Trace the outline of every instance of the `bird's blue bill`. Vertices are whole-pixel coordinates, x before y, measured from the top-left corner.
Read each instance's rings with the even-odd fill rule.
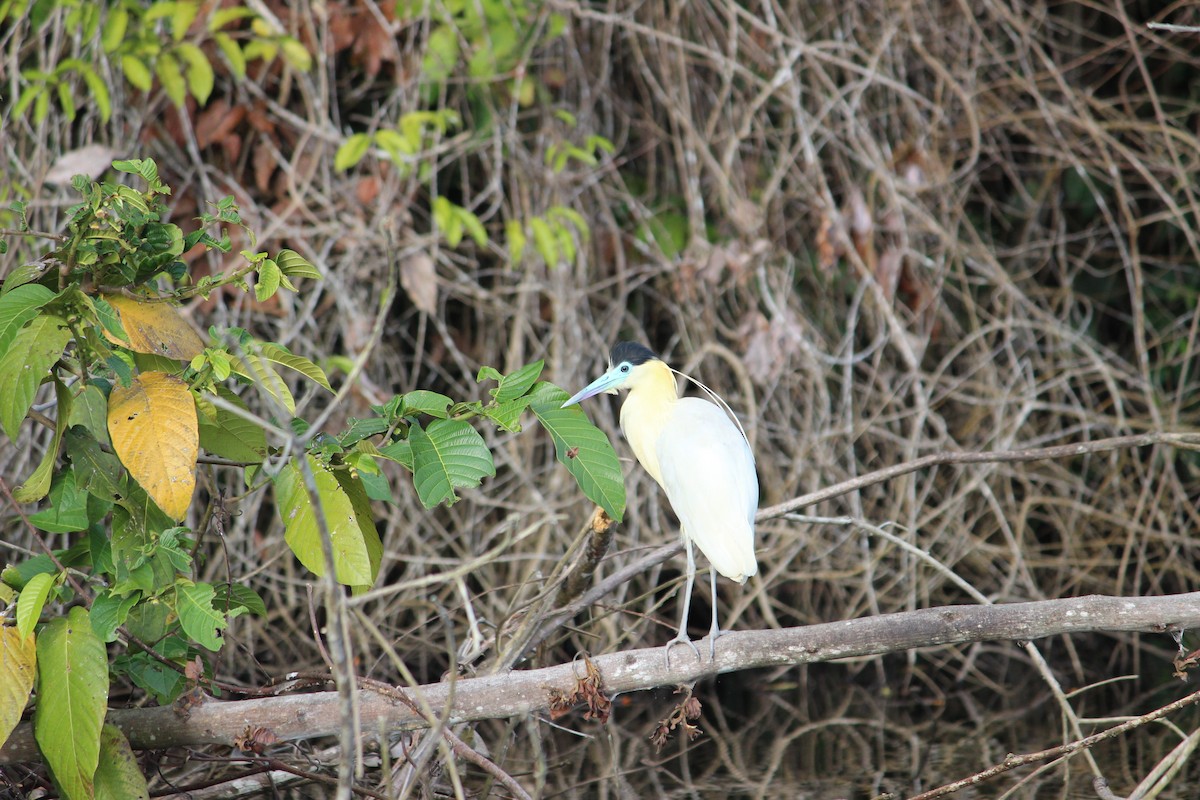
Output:
[[[562,408],[577,404],[583,400],[604,392],[613,394],[617,393],[617,388],[628,376],[628,369],[622,372],[622,366],[628,365],[619,365],[609,370],[563,403]]]

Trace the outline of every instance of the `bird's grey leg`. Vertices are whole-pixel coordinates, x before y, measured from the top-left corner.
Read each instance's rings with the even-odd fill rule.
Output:
[[[710,630],[710,654],[715,662],[715,643],[718,637],[726,633],[719,628],[718,621],[718,615],[717,576],[717,572],[715,568],[710,567],[711,591],[712,613],[712,620]]]
[[[690,607],[690,603],[696,571],[692,541],[685,534],[684,538],[687,557],[687,571],[685,591],[683,599],[683,611],[677,634],[666,646],[666,657],[668,668],[671,648],[677,644],[687,644],[696,654],[698,661],[700,657],[698,649],[690,640],[687,634],[687,629]]]

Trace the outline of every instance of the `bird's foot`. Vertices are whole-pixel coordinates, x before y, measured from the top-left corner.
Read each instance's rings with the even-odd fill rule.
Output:
[[[710,655],[713,661],[715,661],[715,644],[717,639],[730,631],[722,630],[714,626],[710,631],[709,635],[710,649]]]
[[[699,661],[701,657],[699,651],[695,644],[687,637],[685,633],[680,632],[677,636],[667,643],[665,647],[665,654],[667,666],[670,667],[670,654],[673,647],[680,644],[685,644],[691,648]]]

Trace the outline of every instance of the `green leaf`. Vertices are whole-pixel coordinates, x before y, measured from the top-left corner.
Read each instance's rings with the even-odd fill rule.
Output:
[[[149,788],[133,751],[120,729],[110,724],[105,724],[102,729],[100,739],[100,755],[98,767],[95,776],[95,800],[149,800]]]
[[[268,614],[265,604],[261,597],[250,587],[240,584],[228,584],[217,587],[217,594],[213,605],[219,610],[229,610],[243,609],[255,616],[264,617]]]
[[[530,227],[534,240],[535,248],[541,256],[548,267],[556,267],[559,263],[559,254],[556,240],[548,223],[540,217],[535,217],[530,220]]]
[[[422,67],[423,77],[434,83],[440,83],[448,78],[458,60],[459,52],[459,42],[457,30],[453,25],[445,24],[434,28],[429,35],[426,42],[426,53]]]
[[[55,377],[55,390],[58,407],[58,414],[55,426],[55,432],[51,443],[44,453],[41,461],[38,466],[22,485],[13,490],[13,498],[20,503],[36,502],[45,497],[51,486],[51,478],[57,459],[61,442],[69,423],[72,400],[69,389]]]
[[[37,95],[34,102],[33,122],[39,127],[45,120],[49,111],[49,105],[50,95],[48,91],[43,91]]]
[[[294,68],[302,72],[308,72],[312,66],[312,56],[300,41],[290,36],[284,36],[280,41],[280,47],[285,60]]]
[[[241,20],[256,17],[257,13],[252,9],[242,6],[213,10],[210,14],[208,20],[208,28],[211,33],[222,29],[231,23]]]
[[[182,41],[196,17],[199,9],[199,4],[193,0],[177,0],[173,3],[171,26],[173,37],[176,42]]]
[[[358,164],[370,149],[370,138],[368,134],[358,133],[352,135],[340,145],[335,155],[334,168],[338,171],[345,171]]]
[[[441,503],[453,504],[458,498],[454,489],[477,487],[484,477],[495,476],[495,469],[491,454],[482,438],[472,426],[462,420],[434,420],[426,430],[415,424],[410,430],[409,439],[411,444],[414,467],[414,483],[421,501],[426,508],[432,508]]]
[[[519,264],[523,256],[527,243],[527,239],[521,222],[517,220],[509,220],[505,226],[509,257],[510,264],[514,265]]]
[[[378,450],[380,455],[407,468],[410,472],[413,471],[413,460],[412,447],[410,441],[406,439],[400,439]]]
[[[147,654],[138,653],[133,655],[121,655],[113,660],[113,673],[127,675],[134,684],[151,694],[160,705],[170,705],[187,687],[186,678],[178,671],[153,659]],[[169,660],[182,661],[190,656],[187,642],[180,635],[168,635],[154,646],[153,650]],[[132,632],[135,626],[132,619],[140,609],[157,609],[164,617],[167,612],[166,604],[141,604],[131,616],[131,620],[127,625]],[[145,641],[154,639],[143,632],[136,634]]]
[[[112,305],[100,295],[87,298],[104,330],[119,342],[123,342],[127,347],[130,343],[130,339],[123,326],[119,315]]]
[[[124,39],[128,23],[128,11],[120,6],[116,6],[109,9],[101,36],[101,44],[105,53],[111,54],[120,46]]]
[[[552,207],[546,215],[563,227],[567,221],[576,229],[582,242],[587,243],[590,237],[590,229],[586,220],[579,212],[571,208],[562,205]]]
[[[267,445],[264,431],[260,426],[245,418],[222,408],[216,408],[214,421],[203,415],[198,416],[200,446],[208,452],[235,461],[260,464],[267,455]],[[217,395],[226,401],[246,410],[246,405],[240,398],[224,387],[218,387]]]
[[[369,504],[361,485],[349,479],[342,480],[328,467],[311,455],[306,455],[308,466],[311,470],[332,545],[336,580],[345,585],[364,587],[372,585],[377,577],[382,549]],[[293,457],[274,480],[278,508],[285,525],[285,540],[302,564],[316,575],[324,575],[325,564],[314,502],[306,488],[301,465]]]
[[[212,92],[214,85],[214,74],[212,66],[207,57],[196,45],[189,43],[181,43],[175,50],[186,63],[186,78],[189,90],[200,105],[206,104]]]
[[[149,92],[153,83],[153,75],[143,60],[131,55],[124,55],[121,59],[121,68],[127,80],[136,88],[144,92]]]
[[[410,140],[394,129],[383,128],[377,131],[374,137],[376,144],[385,150],[390,160],[402,170],[402,174],[407,174],[410,157],[416,153],[419,145],[419,134],[416,143]]]
[[[494,380],[498,382],[504,378],[503,374],[493,367],[484,365],[480,368],[476,377],[476,382],[480,383],[486,380]]]
[[[186,98],[187,85],[177,60],[168,53],[162,53],[157,60],[155,71],[168,97],[177,108],[182,108]]]
[[[94,777],[99,761],[100,733],[106,711],[109,683],[108,666],[105,647],[93,630],[87,610],[79,606],[71,608],[67,618],[58,618],[47,624],[37,639],[38,683],[38,702],[33,721],[35,739],[64,798],[68,800],[91,800],[94,795]]]
[[[274,60],[278,53],[279,48],[274,42],[268,39],[258,38],[254,38],[246,44],[243,50],[243,55],[247,61],[252,61],[257,59],[261,59],[266,63],[270,63]]]
[[[215,591],[213,586],[203,583],[195,583],[180,581],[175,586],[175,609],[182,627],[189,638],[209,650],[218,651],[223,643],[220,633],[228,624],[227,618],[213,607]]]
[[[559,222],[556,222],[551,226],[558,244],[558,247],[563,259],[567,263],[574,263],[577,249],[573,235],[568,227]]]
[[[92,626],[98,638],[107,643],[115,641],[117,637],[116,629],[121,625],[125,624],[131,610],[142,597],[137,591],[124,598],[107,590],[97,594],[93,602],[90,615]]]
[[[65,449],[73,468],[73,473],[79,488],[100,499],[111,501],[119,499],[122,493],[122,477],[124,469],[118,457],[110,452],[106,452],[90,432],[80,425],[70,427],[65,437],[66,444]]]
[[[294,398],[286,384],[278,374],[266,364],[268,359],[249,351],[244,359],[240,359],[231,357],[231,365],[235,373],[242,376],[275,399],[291,414],[295,414],[296,407]]]
[[[269,361],[282,365],[302,374],[328,391],[333,391],[324,371],[309,359],[292,353],[284,346],[271,342],[259,343],[258,352],[261,356]]]
[[[442,231],[451,247],[456,246],[461,237],[461,230],[462,226],[454,212],[456,207],[444,196],[439,196],[434,199],[432,206],[433,220],[436,228]],[[458,229],[456,234],[455,227]]]
[[[602,431],[594,426],[578,406],[563,409],[560,405],[568,399],[568,393],[553,384],[543,382],[533,389],[530,407],[554,441],[557,458],[575,478],[580,488],[588,498],[601,507],[616,521],[622,521],[626,500],[623,473],[612,445]]]
[[[107,427],[107,416],[108,400],[103,390],[93,382],[83,388],[73,400],[68,420],[69,427],[80,426],[86,429],[93,439],[104,445],[111,445]]]
[[[493,397],[497,403],[505,403],[524,395],[537,380],[544,367],[544,360],[539,360],[524,366],[510,374],[500,379],[498,387],[490,391]]]
[[[387,419],[375,417],[374,418],[362,419],[351,418],[347,430],[337,440],[342,447],[349,447],[367,438],[385,433],[392,426]]]
[[[285,275],[291,278],[303,277],[307,278],[320,279],[322,275],[316,266],[292,249],[283,249],[275,256],[275,262]]]
[[[213,34],[213,39],[221,50],[236,78],[240,80],[246,78],[246,59],[240,46],[229,34],[222,32]]]
[[[50,507],[28,516],[29,522],[39,529],[51,533],[64,533],[86,530],[90,523],[87,507],[87,493],[80,491],[76,484],[75,474],[71,471],[63,471],[55,478],[49,494]]]
[[[476,214],[466,209],[458,209],[457,216],[468,233],[480,248],[486,246],[488,240],[486,232],[481,222]]]
[[[71,84],[64,81],[57,84],[57,91],[61,108],[68,121],[74,121],[76,116],[76,111]]]
[[[489,406],[483,409],[483,414],[504,430],[515,433],[521,430],[519,423],[520,415],[532,400],[526,396],[521,396],[505,402]]]
[[[113,168],[118,171],[137,175],[157,190],[162,185],[159,180],[159,175],[156,163],[153,159],[137,159],[117,160],[113,162]]]
[[[260,262],[257,269],[258,277],[254,289],[255,297],[258,302],[264,302],[278,292],[282,275],[281,271],[274,260],[268,258]]]
[[[29,410],[39,385],[49,374],[52,366],[58,361],[71,337],[70,330],[61,318],[49,315],[39,315],[16,333],[7,352],[0,359],[0,424],[11,439],[15,440],[21,423]]]
[[[425,390],[414,390],[403,395],[401,415],[424,414],[438,418],[444,419],[448,417],[448,408],[453,404],[453,400],[447,396],[436,392]]]
[[[111,96],[107,84],[91,67],[80,71],[82,76],[89,89],[92,99],[96,106],[103,122],[107,122],[111,116]]]
[[[30,104],[45,94],[45,84],[35,83],[27,86],[23,89],[16,103],[13,107],[12,114],[13,118],[19,118],[23,116]]]
[[[39,620],[45,604],[46,599],[57,578],[55,573],[39,573],[31,578],[21,591],[17,600],[16,611],[17,626],[19,634],[23,638],[31,634]]]

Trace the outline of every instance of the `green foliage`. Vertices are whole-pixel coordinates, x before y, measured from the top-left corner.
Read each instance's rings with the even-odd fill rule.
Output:
[[[458,114],[448,109],[415,111],[402,115],[395,127],[381,128],[372,135],[361,133],[351,135],[336,151],[334,165],[336,170],[346,170],[355,166],[365,157],[373,143],[384,151],[401,175],[408,175],[420,154],[428,147],[435,138],[444,135],[448,130],[462,124]]]
[[[589,135],[582,147],[566,141],[553,143],[547,150],[545,158],[546,163],[556,174],[563,172],[569,162],[576,161],[593,168],[599,164],[599,153],[613,154],[615,148],[610,139],[597,135]],[[572,128],[575,124],[574,117],[566,116]]]
[[[522,262],[530,236],[532,237],[535,249],[547,266],[555,267],[563,263],[572,264],[577,256],[579,244],[586,244],[590,238],[590,229],[585,219],[576,210],[563,206],[554,206],[543,216],[533,216],[527,222],[527,228],[517,221],[510,221],[506,227],[510,263],[517,264]]]
[[[618,459],[604,434],[592,425],[578,405],[562,408],[569,395],[560,388],[548,383],[542,383],[535,386],[529,397],[530,407],[541,423],[551,435],[555,445],[557,458],[572,474],[586,496],[602,508],[616,521],[622,521],[625,508],[625,497],[623,475]]]
[[[34,716],[34,734],[39,747],[64,798],[75,800],[94,797],[94,774],[99,763],[100,737],[108,696],[108,667],[104,644],[94,634],[87,609],[76,606],[66,616],[50,621],[40,632],[37,640],[38,702]]]
[[[309,71],[313,57],[300,42],[248,7],[218,8],[192,0],[158,0],[149,4],[131,3],[102,4],[64,0],[38,0],[29,13],[29,24],[38,31],[52,15],[61,14],[66,32],[84,43],[81,57],[60,59],[50,71],[21,65],[18,101],[13,106],[12,113],[16,118],[31,112],[34,124],[42,124],[54,102],[71,121],[77,116],[77,95],[94,104],[102,120],[110,119],[113,101],[104,76],[119,73],[137,90],[150,93],[156,80],[173,104],[181,108],[189,96],[203,106],[212,95],[219,70],[227,71],[236,81],[246,78],[247,65],[257,59],[269,63],[280,57],[294,70]],[[18,18],[22,11],[20,3],[13,3],[0,17]],[[219,52],[226,63],[213,62],[208,53]],[[202,9],[205,17],[196,24]]]
[[[555,39],[565,30],[566,18],[554,12],[544,24],[541,18],[540,4],[527,0],[449,0],[433,3],[428,0],[399,0],[396,13],[405,18],[423,18],[430,14],[435,22],[430,30],[421,75],[430,85],[431,97],[450,76],[460,59],[465,59],[467,74],[484,85],[503,75],[510,75],[535,46]]]
[[[458,400],[426,389],[395,396],[337,434],[323,434],[298,414],[294,387],[325,395],[335,389],[322,367],[278,343],[256,339],[243,329],[210,330],[206,341],[191,328],[176,305],[226,287],[267,299],[321,273],[298,252],[245,250],[226,272],[193,278],[181,256],[190,249],[231,252],[230,226],[243,226],[236,204],[229,197],[212,206],[189,231],[168,220],[165,200],[171,193],[152,160],[130,159],[112,165],[139,185],[74,180],[81,201],[69,209],[65,236],[39,258],[40,268],[11,271],[0,295],[0,430],[15,443],[32,418],[55,430],[49,449],[14,497],[25,503],[41,502],[26,518],[39,531],[68,537],[70,546],[11,566],[0,575],[0,603],[15,603],[17,641],[30,637],[40,665],[35,733],[63,797],[145,796],[120,734],[101,732],[110,675],[124,677],[162,703],[173,702],[189,685],[183,666],[221,649],[230,620],[244,613],[266,614],[266,604],[246,586],[199,580],[205,530],[193,531],[195,473],[202,458],[241,469],[251,492],[271,484],[288,546],[300,562],[319,576],[332,564],[335,580],[361,592],[378,579],[383,551],[370,503],[395,497],[382,464],[398,463],[411,473],[412,486],[427,509],[451,504],[497,472],[479,422],[516,434],[528,410],[547,428],[561,459],[587,495],[619,519],[625,504],[616,453],[578,408],[555,410],[567,393],[541,380],[541,360],[506,374],[484,366],[477,381],[494,382],[481,399]],[[473,214],[439,197],[434,220],[451,243],[467,235],[486,244],[483,226]],[[19,715],[29,691],[0,694],[0,720]],[[30,411],[46,384],[53,385],[55,420]],[[272,420],[256,417],[243,396],[252,390],[275,411]],[[186,4],[174,4],[173,26],[188,23]],[[109,662],[106,643],[126,645]],[[271,444],[288,427],[291,440]],[[61,605],[75,603],[66,617]]]

